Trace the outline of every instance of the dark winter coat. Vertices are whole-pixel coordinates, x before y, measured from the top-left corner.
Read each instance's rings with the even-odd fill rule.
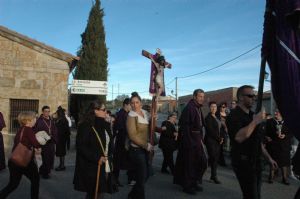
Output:
[[[78,125],[76,140],[76,162],[75,166],[74,179],[73,181],[74,185],[74,189],[80,191],[84,192],[93,193],[95,189],[96,183],[97,174],[98,166],[98,161],[104,154],[100,144],[94,131],[91,124],[87,122],[83,122]],[[110,140],[112,139],[111,132],[110,123],[106,122],[103,118],[96,118],[94,126],[102,142],[104,149],[106,145],[106,139],[105,130],[110,136]],[[99,188],[100,192],[105,192],[107,188],[105,180],[105,164],[102,164],[101,169]],[[109,143],[108,158],[111,163],[112,147],[112,142]]]

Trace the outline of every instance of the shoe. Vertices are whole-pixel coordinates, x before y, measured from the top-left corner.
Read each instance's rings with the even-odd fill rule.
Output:
[[[203,192],[203,188],[201,186],[197,185],[192,188],[194,188],[196,192]]]
[[[221,184],[221,183],[216,177],[214,178],[209,178],[216,184]]]
[[[290,185],[290,183],[286,180],[282,180],[282,183],[286,185]]]
[[[123,187],[123,186],[119,181],[116,183],[118,187]]]
[[[161,169],[161,173],[167,174],[171,174],[170,173],[167,169]]]
[[[128,185],[130,186],[134,186],[136,183],[137,182],[133,180],[129,182]]]
[[[194,189],[190,188],[184,188],[183,191],[184,192],[191,195],[196,195],[196,191]]]
[[[60,166],[54,169],[57,171],[62,171],[66,170],[66,167],[64,166],[62,167]]]
[[[42,177],[44,179],[50,179],[50,175],[48,174],[43,174]]]

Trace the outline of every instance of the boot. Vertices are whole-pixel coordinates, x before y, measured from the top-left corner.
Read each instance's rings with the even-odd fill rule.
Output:
[[[288,167],[283,167],[281,168],[282,172],[282,174],[283,180],[282,178],[282,183],[286,185],[290,185],[289,181],[288,180]]]
[[[273,170],[270,166],[270,169],[269,174],[268,183],[272,184],[274,181],[274,172],[275,174],[274,168]]]
[[[59,166],[54,170],[59,171],[64,171],[66,169],[64,165],[64,159],[65,161],[64,157],[60,157],[60,162]]]

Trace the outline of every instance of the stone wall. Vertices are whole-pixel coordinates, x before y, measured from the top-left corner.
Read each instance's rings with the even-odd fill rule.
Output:
[[[60,104],[67,109],[68,107],[68,92],[67,85],[69,73],[69,67],[67,62],[50,56],[46,54],[39,48],[39,51],[24,46],[18,43],[0,36],[0,89],[1,93],[0,98],[0,110],[3,114],[7,126],[10,126],[9,116],[10,112],[9,99],[32,99],[39,100],[39,112],[41,112],[41,107],[44,105],[49,105],[53,113]],[[9,133],[9,128],[4,128],[4,134]]]

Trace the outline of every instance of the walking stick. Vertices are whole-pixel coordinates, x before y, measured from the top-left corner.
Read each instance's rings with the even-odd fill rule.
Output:
[[[102,163],[101,158],[98,162],[98,164],[97,177],[96,182],[95,195],[95,199],[99,198],[98,197],[99,186],[99,182],[101,171],[101,167]]]

